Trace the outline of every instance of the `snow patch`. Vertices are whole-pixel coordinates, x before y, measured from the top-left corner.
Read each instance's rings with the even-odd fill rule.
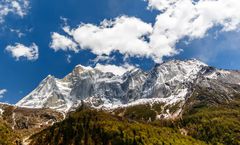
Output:
[[[4,112],[4,110],[0,108],[0,116],[2,116]]]
[[[139,99],[130,103],[126,104],[121,103],[119,100],[116,100],[112,102],[105,98],[101,100],[104,101],[103,105],[94,108],[98,109],[102,109],[111,110],[119,108],[124,108],[132,106],[148,104],[152,105],[156,103],[163,103],[167,105],[172,105],[181,101],[184,101],[186,96],[188,92],[188,89],[181,89],[183,90],[179,90],[178,94],[172,95],[166,98],[147,98]],[[90,100],[85,100],[84,102],[86,103],[90,101],[91,103],[93,98],[92,96]]]

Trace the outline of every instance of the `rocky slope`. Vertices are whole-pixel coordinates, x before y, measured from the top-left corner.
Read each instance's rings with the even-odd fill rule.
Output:
[[[197,60],[193,59],[184,61],[174,60],[162,63],[157,65],[149,72],[145,72],[137,68],[127,72],[121,76],[117,76],[111,73],[105,73],[90,67],[85,67],[80,65],[76,66],[72,72],[62,79],[58,79],[52,76],[49,76],[41,82],[39,86],[16,104],[18,106],[32,108],[49,108],[66,113],[76,108],[83,102],[94,108],[99,108],[112,111],[112,110],[145,104],[149,104],[151,107],[154,105],[162,109],[154,110],[159,118],[173,118],[182,114],[182,110],[187,100],[198,87],[205,88],[214,92],[218,92],[223,100],[231,100],[231,96],[240,92],[240,72],[236,71],[224,70],[213,68]]]
[[[56,122],[63,120],[64,118],[63,114],[50,109],[43,109],[25,108],[14,106],[13,105],[0,103],[0,144],[12,144],[16,143],[17,144],[21,144],[22,141],[23,143],[23,139],[52,125]]]

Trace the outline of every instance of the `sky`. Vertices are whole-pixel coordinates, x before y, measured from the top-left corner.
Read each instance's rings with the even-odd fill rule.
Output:
[[[0,102],[5,102],[14,104],[33,90],[46,76],[50,74],[60,79],[71,72],[74,67],[79,64],[94,67],[104,71],[108,70],[120,75],[126,71],[135,67],[148,71],[157,63],[173,59],[182,59],[180,60],[195,58],[218,68],[240,70],[240,30],[240,0],[234,0],[138,0],[31,0],[0,0]]]

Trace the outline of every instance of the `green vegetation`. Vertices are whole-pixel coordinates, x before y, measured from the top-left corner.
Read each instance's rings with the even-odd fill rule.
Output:
[[[188,129],[188,134],[197,139],[203,140],[203,141],[214,144],[239,145],[240,143],[240,101],[237,99],[233,100],[229,102],[219,104],[213,103],[214,101],[209,99],[208,97],[209,102],[201,103],[196,103],[183,114],[183,118],[180,122],[182,127],[184,127],[187,131]],[[214,104],[216,105],[212,105],[212,103]]]
[[[162,103],[154,103],[152,106],[153,111],[154,110],[159,114],[161,114],[163,110],[163,106],[166,104]]]
[[[165,108],[165,112],[168,108],[169,112],[169,113],[173,114],[181,108],[181,103],[183,102],[179,102],[175,104],[171,106],[172,105],[167,105]]]
[[[207,109],[205,108],[200,110],[194,114],[193,115],[185,116],[182,122],[182,126],[188,130],[188,134],[197,139],[203,140],[203,141],[215,144],[220,144],[220,143],[228,145],[239,145],[240,143],[240,109],[236,110],[232,109],[224,109],[220,110],[216,107],[217,108],[211,108]]]
[[[70,115],[67,119],[62,122],[56,124],[49,128],[44,130],[36,135],[32,136],[32,144],[43,145],[69,145],[73,144],[86,145],[166,145],[185,145],[190,145],[205,144],[205,143],[194,139],[188,136],[184,136],[180,134],[178,130],[173,129],[165,127],[159,127],[153,126],[149,124],[139,123],[135,121],[130,121],[126,120],[121,117],[117,117],[104,112],[87,109],[86,110],[78,111]]]
[[[156,119],[156,115],[157,115],[155,111],[153,110],[152,109],[150,105],[148,104],[146,105],[139,105],[126,108],[125,112],[124,113],[124,117],[134,120],[143,121],[152,121]]]

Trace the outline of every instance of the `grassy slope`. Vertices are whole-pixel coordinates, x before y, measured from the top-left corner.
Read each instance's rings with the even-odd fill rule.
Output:
[[[19,140],[20,141],[19,135],[10,128],[5,122],[0,119],[0,145],[12,145],[16,144]]]

